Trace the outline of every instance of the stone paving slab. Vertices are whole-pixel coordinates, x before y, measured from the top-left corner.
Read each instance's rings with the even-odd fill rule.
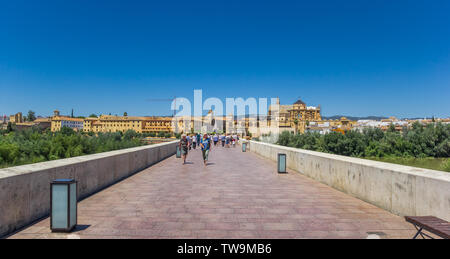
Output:
[[[80,202],[78,214],[78,228],[70,234],[52,233],[49,228],[49,217],[9,237],[10,238],[112,238],[254,238],[258,239],[277,238],[366,238],[375,232],[375,237],[388,238],[411,238],[415,233],[413,226],[400,217],[292,171],[287,174],[276,174],[276,164],[250,152],[242,153],[239,147],[233,148],[214,147],[210,155],[210,160],[205,168],[203,164],[200,150],[191,150],[188,157],[188,163],[183,166],[181,160],[173,156],[98,193]]]

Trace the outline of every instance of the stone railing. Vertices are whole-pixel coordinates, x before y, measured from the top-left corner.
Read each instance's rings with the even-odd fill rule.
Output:
[[[436,216],[450,221],[450,173],[369,160],[286,147],[254,141],[250,141],[249,150],[266,158],[276,161],[278,153],[285,153],[287,158],[287,166],[291,169],[348,194],[398,215],[413,215],[417,216],[428,215]]]
[[[50,203],[50,182],[55,179],[62,178],[74,178],[78,183],[78,200],[86,197],[170,156],[176,153],[176,141],[171,142],[138,147],[71,158],[0,169],[0,237],[6,235],[43,217],[49,215]]]

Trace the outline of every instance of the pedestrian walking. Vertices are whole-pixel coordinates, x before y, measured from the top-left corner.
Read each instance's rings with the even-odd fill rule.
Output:
[[[181,139],[179,143],[179,145],[181,152],[183,160],[183,165],[185,164],[188,153],[189,143],[185,134],[183,134]]]
[[[188,141],[189,150],[191,150],[192,140],[191,136],[187,135],[187,137],[186,137]]]
[[[218,136],[216,133],[213,138],[214,144],[214,146],[217,146],[218,140]]]
[[[209,152],[210,152],[211,144],[209,143],[211,143],[210,139],[207,134],[204,134],[203,138],[200,143],[200,147],[201,147],[204,164],[206,167],[206,164],[208,160]]]
[[[195,134],[192,136],[192,146],[195,151],[197,144],[197,138]]]
[[[197,133],[196,136],[197,140],[197,144],[200,145],[201,140],[201,136],[200,133]]]

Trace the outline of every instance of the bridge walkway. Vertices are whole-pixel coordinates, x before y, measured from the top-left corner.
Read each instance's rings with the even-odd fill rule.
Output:
[[[188,157],[188,163],[183,166],[181,160],[173,156],[118,183],[80,202],[78,214],[78,227],[71,234],[51,233],[49,227],[49,217],[9,237],[10,238],[365,238],[370,237],[393,238],[411,238],[415,232],[414,228],[400,217],[306,177],[299,173],[277,174],[275,163],[250,152],[242,153],[239,147],[233,148],[213,147],[207,167],[202,164],[201,150],[191,150]]]

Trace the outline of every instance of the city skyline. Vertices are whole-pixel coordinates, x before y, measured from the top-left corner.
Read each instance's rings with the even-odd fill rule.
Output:
[[[391,115],[375,115],[359,116],[355,116],[346,114],[322,115],[325,120],[338,120],[343,117],[352,120],[378,120],[392,118],[407,120],[436,119],[446,119],[450,118],[450,116],[442,116],[442,117],[431,115],[432,116],[416,117],[399,117]],[[74,118],[87,118],[92,115],[96,115],[97,117],[103,115],[123,116],[125,113],[129,116],[133,117],[173,117],[173,110],[171,114],[131,114],[126,111],[118,113],[113,113],[109,112],[101,113],[90,112],[84,114],[80,114],[74,111]],[[52,111],[45,114],[38,114],[31,110],[24,109],[19,111],[13,112],[12,114],[2,113],[0,114],[1,120],[4,117],[8,119],[9,117],[14,115],[22,112],[23,116],[27,116],[28,112],[31,111],[35,113],[36,118],[52,118],[55,109]],[[71,109],[63,109],[62,115],[70,117],[71,115]],[[206,116],[208,112],[205,109],[202,116]],[[246,112],[245,116],[254,116],[256,115],[247,113]],[[236,117],[242,117],[237,115],[233,115]],[[192,117],[196,117],[193,114]],[[227,116],[225,115],[219,115],[222,116]],[[56,110],[61,111],[57,109]]]
[[[200,99],[200,103],[196,103],[194,96],[192,103],[190,98],[183,97],[160,99],[147,99],[146,101],[153,102],[169,102],[168,107],[176,107],[175,111],[171,108],[169,114],[132,114],[125,110],[118,113],[106,112],[99,112],[91,111],[84,114],[80,114],[72,108],[68,108],[60,109],[59,107],[49,112],[42,114],[36,114],[34,110],[27,109],[16,111],[12,114],[0,113],[1,118],[8,117],[17,113],[22,113],[25,117],[31,110],[36,117],[52,117],[55,111],[69,117],[73,116],[74,118],[81,117],[88,117],[92,115],[101,116],[99,115],[130,116],[143,116],[149,117],[160,116],[164,117],[183,116],[188,115],[183,111],[186,107],[190,107],[190,116],[196,117],[200,113],[194,114],[197,107],[203,107],[201,115],[206,116],[210,111],[214,112],[215,116],[222,116],[233,115],[238,117],[245,116],[267,115],[268,110],[271,102],[280,102],[279,97],[273,98],[258,98],[250,97],[246,99],[241,97],[225,98],[222,100],[216,97],[202,97],[202,89],[196,89],[200,94]],[[347,117],[352,120],[367,119],[376,120],[393,117],[401,119],[421,119],[444,118],[450,118],[450,116],[438,116],[432,115],[420,117],[421,116],[400,117],[390,114],[386,114],[355,116],[351,114],[322,114],[321,109],[321,105],[314,105],[308,104],[309,107],[314,108],[319,107],[319,112],[324,118],[331,119],[338,119],[342,117]],[[235,106],[232,113],[226,105]],[[279,103],[282,105],[289,105],[293,103]],[[299,96],[296,101],[303,101]],[[217,105],[222,106],[217,111]],[[249,111],[258,111],[253,113]],[[227,104],[229,100],[231,103]],[[178,106],[177,103],[176,98],[178,101]]]
[[[322,116],[395,116],[399,118],[446,117],[450,116],[450,22],[448,1],[437,1],[432,5],[424,1],[382,1],[367,3],[359,1],[306,3],[294,1],[276,1],[216,2],[198,1],[187,4],[180,1],[161,3],[107,1],[41,1],[37,3],[29,1],[3,2],[0,11],[0,114],[8,115],[33,110],[38,115],[49,116],[55,108],[68,115],[73,108],[76,115],[102,114],[171,115],[170,102],[149,102],[148,99],[169,99],[175,96],[193,99],[193,89],[203,89],[204,98],[215,97],[223,100],[228,97],[256,98],[280,97],[281,103],[290,104],[299,98],[312,105],[322,105]]]

